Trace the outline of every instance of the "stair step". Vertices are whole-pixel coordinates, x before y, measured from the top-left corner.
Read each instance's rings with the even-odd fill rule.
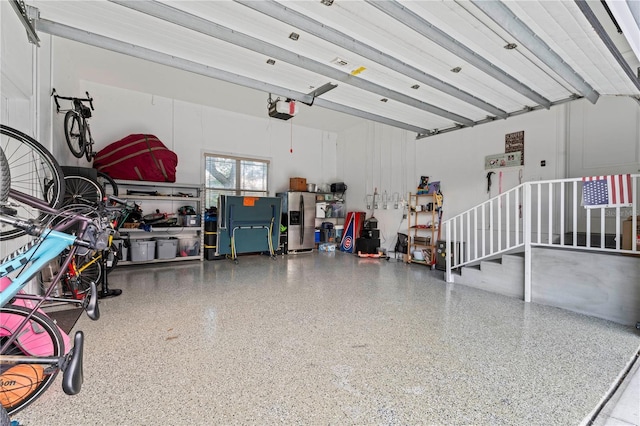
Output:
[[[481,284],[482,280],[482,272],[479,265],[472,266],[465,266],[461,268],[460,276],[454,276],[454,282],[476,287]]]
[[[480,261],[479,265],[467,266],[461,267],[461,275],[455,278],[454,282],[513,297],[520,298],[524,298],[524,257],[517,253],[513,254],[506,254],[499,258],[488,259]]]

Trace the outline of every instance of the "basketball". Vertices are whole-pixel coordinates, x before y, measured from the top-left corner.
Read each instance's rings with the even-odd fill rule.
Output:
[[[44,374],[43,366],[30,364],[19,364],[10,368],[0,375],[0,403],[5,407],[9,408],[20,402],[30,394],[38,385],[42,381]]]

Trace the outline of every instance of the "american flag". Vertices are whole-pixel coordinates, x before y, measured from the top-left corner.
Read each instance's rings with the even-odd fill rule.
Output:
[[[583,198],[584,206],[588,208],[611,207],[626,207],[631,205],[632,201],[632,196],[631,177],[629,173],[622,175],[597,176],[593,177],[583,177]]]

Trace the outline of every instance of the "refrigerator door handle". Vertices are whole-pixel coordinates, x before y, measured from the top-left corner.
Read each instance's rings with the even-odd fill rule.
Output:
[[[305,225],[304,206],[304,199],[302,193],[300,196],[299,208],[300,210],[300,224],[301,228],[300,235],[300,244],[303,245],[304,243],[304,229]]]

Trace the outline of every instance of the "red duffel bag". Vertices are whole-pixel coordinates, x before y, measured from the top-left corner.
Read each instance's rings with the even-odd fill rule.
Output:
[[[93,162],[93,167],[99,171],[106,173],[112,178],[117,179],[164,182],[175,182],[175,176],[178,159],[176,154],[170,150],[154,135],[142,134],[132,134],[120,140],[112,143],[97,153]]]

